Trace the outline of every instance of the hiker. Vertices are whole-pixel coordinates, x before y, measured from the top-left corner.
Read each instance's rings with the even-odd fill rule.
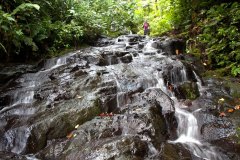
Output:
[[[144,35],[149,35],[150,33],[149,27],[150,29],[150,27],[148,22],[146,20],[143,25],[144,31]]]

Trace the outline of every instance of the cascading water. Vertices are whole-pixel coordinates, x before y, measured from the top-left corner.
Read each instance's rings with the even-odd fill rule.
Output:
[[[193,155],[199,158],[203,159],[214,160],[218,160],[222,159],[220,155],[217,154],[213,146],[212,148],[209,144],[201,142],[201,137],[200,137],[198,125],[197,120],[192,113],[189,112],[178,107],[176,107],[176,114],[175,114],[178,120],[178,135],[179,137],[174,141],[170,141],[170,143],[180,143],[186,146],[190,150]]]
[[[193,155],[193,159],[197,159],[198,158],[206,160],[224,160],[228,159],[228,158],[221,154],[216,152],[216,149],[208,143],[207,142],[203,142],[201,138],[200,131],[196,117],[195,118],[194,113],[198,112],[200,110],[193,111],[192,113],[186,110],[185,110],[181,108],[186,108],[181,104],[179,103],[175,97],[171,97],[174,99],[176,109],[175,112],[175,116],[177,117],[178,121],[178,130],[177,128],[178,137],[177,139],[173,141],[169,141],[169,142],[174,144],[179,143],[183,144],[185,146],[190,150]],[[200,86],[201,89],[201,83],[199,77],[196,77]],[[196,76],[196,73],[194,73],[195,75]]]
[[[65,64],[66,64],[66,59],[68,56],[72,56],[76,53],[72,53],[67,56],[51,59],[44,63],[43,70],[35,73],[28,73],[24,74],[14,81],[20,85],[16,89],[10,90],[3,94],[7,95],[11,95],[9,103],[0,110],[0,114],[12,115],[17,116],[22,116],[26,118],[31,116],[35,114],[37,109],[31,106],[36,101],[34,98],[36,88],[42,85],[44,82],[49,80],[49,73],[56,68]],[[31,126],[30,128],[26,126],[23,126],[10,129],[4,133],[3,138],[5,142],[5,146],[0,145],[0,150],[10,150],[14,153],[20,153],[24,151],[27,145],[27,143],[31,133]],[[69,78],[68,75],[63,74],[60,80],[63,83]],[[6,125],[3,121],[0,125]],[[50,95],[50,99],[54,95]]]
[[[171,92],[165,87],[163,79],[160,72],[153,69],[153,65],[147,66],[143,63],[149,59],[148,55],[155,55],[159,57],[163,57],[162,52],[158,53],[156,49],[151,46],[153,42],[149,41],[146,45],[143,50],[145,52],[139,54],[140,59],[134,58],[132,64],[142,64],[137,67],[132,67],[131,70],[137,75],[143,77],[145,85],[145,89],[154,87],[159,88],[172,98],[174,102],[176,110],[175,111],[175,115],[178,121],[178,130],[177,128],[178,138],[173,141],[168,141],[173,144],[180,143],[184,145],[193,155],[192,159],[197,159],[197,158],[209,160],[219,160],[223,159],[222,155],[216,152],[215,148],[206,142],[202,142],[197,120],[194,114],[182,108],[187,108],[183,104],[179,103],[177,99],[172,92]],[[170,82],[171,80],[171,85],[176,85],[188,81],[188,78],[185,66],[181,62],[177,60],[174,65],[175,66],[171,71]],[[200,79],[194,71],[192,72],[197,80],[197,83],[200,90],[202,88]],[[122,104],[125,104],[121,101],[125,99],[117,97],[118,107]],[[121,88],[120,83],[116,76],[115,77],[118,88]],[[154,78],[151,78],[149,82],[147,77],[151,77],[154,76]],[[119,95],[120,93],[116,94]]]
[[[43,156],[43,159],[98,159],[102,160],[109,159],[128,159],[128,154],[134,159],[163,159],[166,150],[177,147],[173,154],[183,153],[186,147],[191,153],[186,156],[195,159],[207,159],[211,160],[228,159],[216,152],[215,148],[203,140],[199,131],[199,123],[195,117],[200,111],[197,107],[187,108],[179,97],[178,87],[184,84],[197,85],[200,90],[202,89],[200,79],[194,71],[188,75],[191,71],[177,57],[164,50],[164,44],[161,39],[158,43],[148,37],[133,35],[126,35],[118,37],[115,41],[107,42],[108,46],[102,47],[89,47],[84,50],[61,57],[48,60],[43,64],[40,71],[24,74],[14,81],[13,86],[0,94],[8,103],[0,99],[1,108],[0,113],[0,157],[1,151],[21,154],[37,152],[36,156]],[[178,139],[175,135],[176,121],[177,117],[178,125],[177,129]],[[174,127],[170,126],[169,116],[174,122]],[[73,128],[80,125],[79,129]],[[170,135],[173,130],[174,136]],[[163,45],[161,49],[158,45]]]

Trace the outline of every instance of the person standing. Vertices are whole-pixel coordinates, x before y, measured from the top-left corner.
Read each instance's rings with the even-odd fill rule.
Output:
[[[150,26],[148,22],[146,20],[143,25],[144,31],[144,35],[149,35],[150,33],[150,29],[149,31]]]

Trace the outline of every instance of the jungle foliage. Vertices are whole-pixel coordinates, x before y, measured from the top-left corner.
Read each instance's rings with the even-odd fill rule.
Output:
[[[128,32],[134,28],[134,24],[132,23],[133,11],[132,3],[119,0],[60,0],[14,0],[10,1],[0,0],[0,52],[1,59],[16,59],[17,55],[21,55],[17,58],[27,59],[35,57],[40,57],[46,55],[53,55],[58,53],[58,51],[64,48],[69,48],[73,46],[77,47],[82,41],[88,41],[89,39],[93,39],[102,34],[112,35],[116,35]]]
[[[187,43],[187,52],[195,55],[199,57],[203,64],[205,64],[208,69],[214,70],[218,69],[218,73],[225,75],[240,76],[240,41],[239,37],[240,15],[240,3],[236,0],[230,2],[226,0],[153,0],[147,0],[149,1],[138,0],[137,2],[138,6],[135,11],[135,16],[136,22],[140,22],[140,20],[148,20],[150,24],[151,36],[159,36],[167,33],[171,35],[180,37],[185,39]],[[139,28],[140,32],[142,34],[141,28]]]
[[[101,35],[113,36],[117,36],[121,34],[127,34],[131,31],[133,33],[143,34],[142,24],[146,19],[150,24],[151,36],[158,36],[168,34],[177,36],[186,39],[187,43],[187,52],[199,56],[202,62],[210,69],[222,69],[225,76],[226,75],[240,76],[240,42],[238,29],[240,24],[240,17],[239,15],[240,5],[237,0],[229,2],[228,0],[129,0],[47,0],[11,0],[13,1],[0,0],[0,58],[3,60],[26,60],[47,56],[56,56],[60,50],[73,47],[76,48],[84,42],[91,41]]]
[[[240,75],[240,44],[239,33],[238,29],[240,24],[240,18],[239,14],[240,8],[240,3],[232,1],[232,2],[225,3],[225,1],[200,1],[195,0],[195,5],[191,5],[192,9],[189,15],[192,15],[186,19],[182,18],[182,22],[186,23],[180,23],[180,28],[182,35],[187,40],[187,44],[188,52],[199,56],[204,64],[210,69],[216,70],[223,76],[227,75],[238,76]]]
[[[236,3],[223,3],[219,5],[215,5],[208,10],[203,10],[200,14],[202,18],[198,23],[197,26],[201,28],[201,31],[197,38],[196,38],[199,44],[202,44],[204,51],[206,57],[207,63],[210,67],[216,69],[220,68],[224,68],[224,72],[227,74],[231,73],[234,77],[240,74],[240,35],[239,31],[240,21],[240,3],[234,2]]]

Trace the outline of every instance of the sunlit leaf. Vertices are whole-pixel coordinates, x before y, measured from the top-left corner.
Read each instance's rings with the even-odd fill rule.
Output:
[[[240,105],[236,105],[234,108],[237,110],[240,110]]]
[[[73,133],[71,133],[73,132],[69,133],[66,137],[69,139],[73,137]]]
[[[220,98],[218,101],[218,103],[223,103],[224,102],[224,98]]]
[[[79,125],[78,123],[75,127],[76,130],[79,126]]]
[[[0,47],[4,50],[5,53],[7,53],[6,48],[2,45],[4,44],[0,43]]]
[[[234,112],[234,109],[228,109],[227,112],[230,113]]]
[[[33,9],[39,10],[40,8],[41,7],[37,4],[27,3],[23,3],[20,5],[15,9],[13,11],[11,14],[14,15],[20,11],[26,11],[28,9],[35,8]]]

